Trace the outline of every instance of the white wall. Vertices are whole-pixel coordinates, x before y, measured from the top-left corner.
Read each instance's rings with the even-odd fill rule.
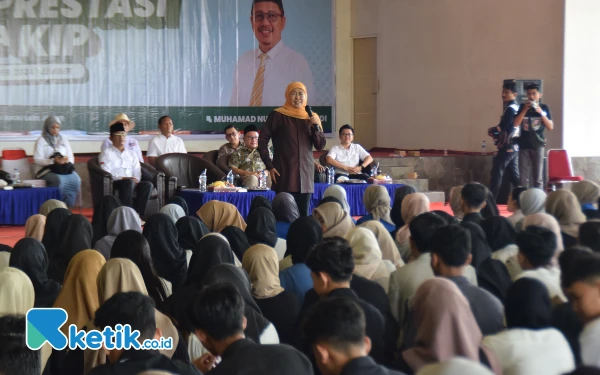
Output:
[[[497,125],[501,112],[501,86],[504,78],[540,78],[544,80],[544,100],[552,111],[558,131],[548,136],[550,147],[561,145],[562,113],[562,97],[564,0],[509,0],[497,1],[465,0],[381,0],[379,4],[378,32],[379,36],[378,58],[380,87],[378,121],[378,145],[383,147],[452,149],[477,151],[481,149],[481,141],[486,139],[491,150],[491,140],[487,135],[487,128]],[[353,28],[363,31],[368,25]]]
[[[565,45],[564,92],[564,146],[569,152],[570,156],[600,156],[600,148],[597,143],[600,138],[599,118],[597,114],[598,106],[600,102],[600,71],[600,30],[597,23],[600,18],[600,0],[568,0],[566,4],[565,27]]]

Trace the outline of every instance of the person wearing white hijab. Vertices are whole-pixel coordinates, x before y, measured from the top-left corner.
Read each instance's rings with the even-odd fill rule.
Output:
[[[534,214],[541,213],[545,213],[545,206],[547,195],[543,190],[536,188],[531,188],[522,193],[520,197],[520,205],[522,214],[526,217]],[[523,228],[523,220],[517,221],[516,227],[517,231],[521,231]]]
[[[106,260],[110,259],[110,254],[114,241],[119,234],[128,230],[134,230],[140,233],[142,233],[141,221],[137,212],[129,207],[123,206],[115,209],[110,215],[107,223],[108,235],[103,237],[95,244],[94,249],[98,251],[105,256]]]
[[[0,251],[0,269],[10,266],[9,265],[11,253],[7,251]]]
[[[388,260],[383,260],[381,251],[375,235],[368,229],[360,227],[356,227],[346,235],[346,239],[352,248],[355,264],[355,268],[354,273],[358,275],[378,283],[383,287],[386,293],[389,291],[389,281],[390,273],[395,271],[396,267]]]
[[[456,357],[447,361],[440,363],[428,365],[420,369],[417,373],[417,375],[491,375],[495,374],[491,370],[480,364],[462,357]]]
[[[338,185],[330,185],[325,191],[322,198],[331,197],[338,199],[342,204],[344,211],[349,215],[351,214],[349,205],[347,201],[347,193],[345,189]]]
[[[182,217],[186,216],[185,212],[182,207],[176,204],[167,204],[161,208],[160,213],[166,214],[168,216],[172,219],[174,224]]]

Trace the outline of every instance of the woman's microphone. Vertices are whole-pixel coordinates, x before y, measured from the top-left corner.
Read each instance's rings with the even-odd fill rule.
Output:
[[[313,116],[313,112],[312,109],[310,105],[306,105],[305,108],[305,109],[308,114],[310,119],[311,117],[311,120]],[[314,124],[314,122],[312,125],[314,130],[318,132],[319,131],[320,131],[318,124]]]

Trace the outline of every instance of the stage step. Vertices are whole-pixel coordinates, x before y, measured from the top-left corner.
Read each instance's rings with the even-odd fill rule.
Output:
[[[429,181],[426,179],[394,179],[393,183],[408,185],[414,187],[417,191],[422,192],[427,192],[429,189]]]

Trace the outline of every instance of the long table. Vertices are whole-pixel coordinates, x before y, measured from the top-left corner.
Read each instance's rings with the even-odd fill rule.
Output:
[[[38,213],[41,206],[44,202],[50,199],[60,199],[60,193],[58,188],[50,187],[44,188],[26,188],[10,190],[6,190],[0,189],[0,224],[7,225],[24,225],[27,219],[31,216]]]
[[[234,192],[231,193],[227,192],[201,192],[196,189],[182,189],[179,194],[188,204],[190,215],[194,215],[200,208],[204,204],[209,201],[214,200],[222,201],[230,203],[236,206],[243,218],[246,219],[249,212],[252,200],[257,196],[263,196],[272,201],[276,193],[272,190],[262,191]]]
[[[348,203],[350,207],[351,215],[354,216],[363,216],[368,214],[364,208],[363,199],[363,194],[367,187],[372,186],[369,184],[338,184],[346,190]],[[314,188],[314,193],[311,202],[311,210],[318,205],[319,201],[323,198],[324,191],[331,185],[324,183],[315,183]],[[390,195],[391,199],[391,204],[393,204],[394,193],[397,188],[404,186],[403,184],[382,184],[381,186],[385,187]]]

